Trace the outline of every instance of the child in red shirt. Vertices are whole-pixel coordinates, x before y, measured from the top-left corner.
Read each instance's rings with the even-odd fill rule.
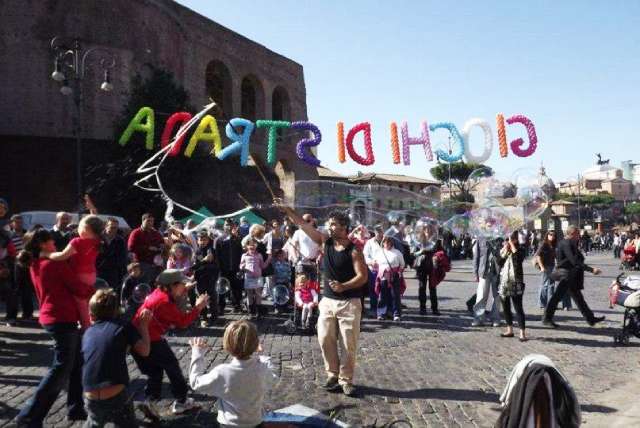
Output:
[[[99,253],[101,241],[101,236],[104,225],[103,221],[98,217],[94,215],[90,215],[81,219],[78,227],[79,237],[72,239],[64,250],[60,252],[51,253],[49,256],[50,260],[61,261],[68,260],[74,272],[80,281],[89,287],[93,287],[96,281],[96,260]],[[75,298],[80,314],[82,329],[87,329],[91,324],[89,314],[89,299]]]
[[[309,327],[310,317],[313,308],[318,305],[318,295],[317,291],[318,287],[318,283],[307,278],[306,274],[302,273],[297,275],[296,280],[295,295],[295,299],[297,306],[302,308],[302,325],[305,329]]]

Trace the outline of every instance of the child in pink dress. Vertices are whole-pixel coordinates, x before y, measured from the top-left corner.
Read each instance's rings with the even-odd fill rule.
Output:
[[[302,273],[296,276],[295,298],[296,304],[298,307],[302,308],[302,316],[301,323],[304,328],[309,328],[312,310],[318,305],[318,283],[307,278],[306,274]]]
[[[79,237],[73,238],[63,251],[52,253],[49,255],[49,259],[58,261],[69,260],[70,265],[80,281],[89,286],[94,286],[97,277],[96,266],[96,260],[100,250],[101,236],[104,225],[103,221],[98,217],[94,215],[89,215],[81,219],[78,227]],[[76,301],[80,316],[81,325],[83,330],[88,328],[91,324],[89,316],[89,298],[85,299],[77,298]]]

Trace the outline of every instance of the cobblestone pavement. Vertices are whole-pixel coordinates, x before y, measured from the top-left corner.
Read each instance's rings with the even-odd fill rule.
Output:
[[[456,262],[446,281],[438,287],[442,316],[420,316],[417,312],[417,283],[412,278],[404,302],[409,306],[401,323],[367,320],[363,322],[356,376],[359,392],[358,397],[348,398],[338,393],[328,393],[317,387],[324,379],[322,358],[316,337],[299,334],[288,335],[282,326],[285,317],[269,316],[260,326],[264,352],[272,357],[280,378],[266,400],[267,409],[275,409],[297,403],[302,403],[357,426],[387,423],[396,419],[407,419],[415,426],[491,427],[498,416],[498,397],[514,364],[528,353],[542,353],[552,358],[566,375],[576,390],[582,407],[585,426],[602,426],[606,414],[612,422],[623,410],[625,399],[611,400],[611,394],[628,383],[632,375],[637,373],[639,340],[634,338],[626,347],[615,347],[612,338],[623,318],[620,308],[607,309],[607,286],[618,271],[618,264],[608,254],[589,256],[589,262],[604,269],[602,277],[587,276],[585,295],[594,311],[607,316],[607,321],[594,328],[588,326],[577,310],[557,313],[557,320],[563,327],[557,331],[542,327],[536,301],[539,278],[528,261],[525,270],[527,285],[525,303],[530,341],[525,343],[499,337],[500,329],[488,327],[470,328],[471,319],[465,308],[465,300],[475,292],[470,262]],[[31,395],[50,363],[50,340],[34,323],[14,328],[0,327],[1,350],[0,355],[0,426],[7,424]],[[212,367],[228,358],[222,350],[221,337],[225,322],[234,317],[228,315],[217,326],[207,329],[193,328],[168,337],[186,372],[189,360],[188,337],[199,335],[207,336],[211,347],[207,354]],[[202,411],[179,417],[167,417],[164,426],[215,426],[211,399],[195,395],[203,404]],[[65,420],[64,400],[62,394],[47,418],[47,426],[70,426]],[[130,358],[131,389],[139,398],[145,381]],[[163,402],[169,407],[171,400],[166,379]]]

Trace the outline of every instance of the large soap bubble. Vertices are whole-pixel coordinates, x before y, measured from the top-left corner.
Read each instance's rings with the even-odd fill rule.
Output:
[[[463,214],[457,214],[453,215],[450,219],[444,222],[442,226],[444,230],[451,232],[454,236],[459,237],[463,236],[465,234],[469,233],[470,227],[470,217],[468,212]]]
[[[512,181],[516,188],[515,195],[516,205],[522,209],[524,220],[528,222],[538,218],[549,207],[550,198],[545,187],[545,183],[541,182],[541,176],[537,174],[534,170],[528,169],[520,169],[515,171],[512,177]]]
[[[421,217],[416,222],[413,228],[411,237],[413,245],[422,249],[430,250],[434,248],[440,236],[440,225],[437,220],[429,217]]]
[[[508,236],[514,229],[513,220],[504,208],[496,206],[490,206],[486,207],[481,207],[470,211],[469,216],[470,221],[469,226],[471,232],[474,236],[490,239]]]

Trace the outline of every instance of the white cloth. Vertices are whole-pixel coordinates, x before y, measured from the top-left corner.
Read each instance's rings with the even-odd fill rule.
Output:
[[[253,356],[247,360],[240,360],[233,358],[230,363],[221,364],[213,368],[209,373],[204,373],[208,364],[204,358],[204,351],[199,348],[193,348],[190,369],[189,379],[191,388],[196,391],[218,397],[218,414],[217,421],[222,425],[229,425],[242,428],[247,427],[254,427],[262,422],[263,416],[263,403],[266,392],[277,378],[274,372],[270,358],[263,356]]]
[[[581,423],[581,412],[579,403],[569,382],[564,375],[547,356],[539,354],[529,354],[519,361],[513,369],[507,382],[505,389],[500,397],[500,401],[503,407],[505,407],[509,404],[512,392],[527,367],[531,364],[538,364],[548,366],[556,371],[564,381],[568,389],[574,397],[574,407],[573,411],[579,426]]]
[[[402,268],[405,266],[404,262],[404,258],[401,252],[393,247],[391,250],[381,248],[375,255],[375,261],[378,266],[378,272],[384,272],[393,268]]]
[[[364,246],[363,250],[363,254],[365,259],[365,263],[369,266],[375,265],[376,256],[377,252],[382,250],[380,243],[374,238],[370,238],[372,239],[367,240]]]
[[[299,253],[303,260],[308,261],[315,261],[318,257],[320,253],[320,246],[307,235],[302,229],[297,229],[291,239],[291,243],[296,249],[298,253]]]

